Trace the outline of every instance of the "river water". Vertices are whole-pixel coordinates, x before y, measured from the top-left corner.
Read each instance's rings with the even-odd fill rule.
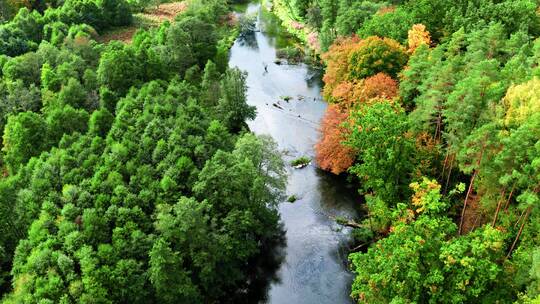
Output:
[[[347,267],[347,256],[350,245],[350,230],[337,225],[331,217],[340,216],[356,218],[359,201],[354,189],[350,188],[344,180],[317,169],[313,164],[301,170],[289,168],[287,195],[296,195],[299,199],[293,203],[284,202],[280,205],[279,210],[286,234],[286,244],[282,251],[285,258],[274,275],[277,279],[270,283],[267,288],[264,303],[351,303],[349,296],[352,276]],[[247,13],[257,14],[257,31],[254,35],[238,39],[231,50],[229,65],[247,72],[248,103],[257,107],[258,116],[255,120],[248,123],[251,130],[257,134],[270,134],[285,154],[286,162],[301,156],[314,157],[314,146],[318,137],[318,127],[327,105],[321,98],[321,81],[320,71],[305,64],[295,65],[276,64],[276,49],[290,44],[292,40],[280,25],[277,19],[258,3],[252,3],[245,7]],[[293,97],[289,102],[282,100],[283,95]]]

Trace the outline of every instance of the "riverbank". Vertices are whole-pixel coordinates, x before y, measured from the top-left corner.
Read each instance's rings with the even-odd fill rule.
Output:
[[[300,21],[294,16],[292,11],[287,5],[285,1],[281,0],[264,0],[263,2],[281,21],[283,26],[292,34],[302,41],[304,45],[317,54],[321,54],[321,47],[319,39],[319,34],[317,31],[306,24]]]

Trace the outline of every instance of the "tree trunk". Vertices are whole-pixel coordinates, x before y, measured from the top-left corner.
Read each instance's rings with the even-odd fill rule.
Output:
[[[506,212],[508,209],[508,207],[514,191],[515,189],[515,182],[514,185],[513,184],[512,189],[506,202],[504,209]]]
[[[486,147],[485,140],[484,138],[484,142],[479,157],[477,161],[476,166],[477,167],[471,179],[469,187],[467,192],[462,211],[461,216],[460,224],[458,234],[461,235],[463,227],[465,211],[467,206],[468,199],[470,196],[474,183],[474,181],[480,170],[480,166]]]
[[[501,206],[505,196],[505,189],[503,189],[501,193],[501,195],[498,201],[496,210],[493,221],[492,222],[492,227],[495,227],[496,221],[497,221]]]
[[[520,228],[516,237],[506,257],[506,259],[510,258],[511,255],[523,231],[525,225],[530,214],[532,210],[532,206],[529,206],[527,209],[525,216],[521,224]]]
[[[436,124],[437,124],[436,127],[435,134],[434,138],[436,142],[440,142],[440,140],[442,133],[442,114],[443,108],[442,101],[438,101],[437,105],[436,106],[437,113]]]
[[[446,194],[448,189],[449,182],[451,175],[453,167],[453,165],[455,157],[456,156],[452,155],[450,157],[450,164],[447,179],[446,177],[446,181],[443,193]]]
[[[469,186],[464,202],[462,210],[459,228],[458,233],[458,235],[461,235],[462,233],[463,226],[466,208],[467,208],[468,200],[472,191],[473,185],[474,185],[474,181],[477,175],[478,171],[476,169],[471,179]]]
[[[351,252],[355,252],[362,248],[363,247],[370,244],[369,242],[365,243],[364,243],[357,246],[352,249],[350,249]]]
[[[471,230],[472,232],[477,226],[477,224],[480,218],[480,216],[478,213],[477,215],[474,222],[472,227]]]
[[[525,214],[526,210],[522,211],[518,219],[514,225],[514,228],[516,228],[522,219],[524,214]]]
[[[437,141],[438,138],[441,131],[441,125],[442,119],[440,111],[436,120],[436,128],[434,136],[435,141]]]
[[[448,162],[449,157],[449,153],[447,152],[444,160],[443,167],[440,177],[440,178],[442,181],[445,176],[444,172],[445,173]]]
[[[362,228],[365,227],[361,224],[354,221],[355,220],[342,219],[331,216],[329,217],[331,218],[339,224],[345,226],[355,228]]]
[[[338,223],[340,224],[348,227],[357,228],[362,228],[364,227],[360,224],[354,221],[348,220],[350,221]]]

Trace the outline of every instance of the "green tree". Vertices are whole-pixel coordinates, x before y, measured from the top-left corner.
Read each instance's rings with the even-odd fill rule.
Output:
[[[60,141],[60,140],[64,134],[70,134],[74,132],[85,133],[88,127],[89,114],[85,110],[81,109],[78,110],[67,104],[66,106],[58,108],[54,108],[47,112],[46,120],[47,126],[47,134],[48,138],[53,145]]]
[[[88,124],[89,133],[95,135],[105,138],[111,126],[114,119],[113,115],[107,110],[107,109],[104,108],[94,111],[90,117]]]
[[[338,15],[336,19],[336,25],[335,25],[338,35],[346,36],[355,33],[357,29],[361,28],[364,22],[368,19],[380,9],[386,5],[385,3],[381,3],[366,1],[339,0],[339,6]]]
[[[59,91],[61,86],[61,80],[56,74],[53,68],[47,63],[46,63],[42,66],[41,75],[41,83],[43,88],[54,92]]]
[[[3,67],[2,74],[8,79],[15,81],[21,79],[27,87],[32,84],[40,85],[41,68],[42,62],[41,58],[35,53],[28,53],[21,56],[13,58],[5,63]]]
[[[425,179],[422,183],[412,185],[415,193],[409,205],[399,204],[395,213],[396,219],[388,237],[379,241],[365,253],[354,253],[349,256],[357,275],[353,284],[352,295],[358,302],[381,303],[437,302],[458,303],[482,301],[494,298],[500,300],[504,299],[504,291],[493,289],[493,284],[502,272],[503,267],[497,264],[503,253],[505,234],[489,226],[487,226],[463,237],[452,238],[457,228],[450,218],[443,216],[449,205],[439,195],[440,187],[436,183]]]
[[[407,65],[400,74],[399,93],[402,99],[404,106],[409,109],[414,109],[416,105],[415,100],[420,94],[420,86],[425,78],[428,76],[427,74],[432,64],[430,59],[431,51],[427,45],[423,44],[418,47],[410,58]]]
[[[103,12],[104,20],[108,26],[123,26],[131,24],[132,20],[131,10],[129,4],[124,0],[98,0],[97,2],[99,9]]]
[[[192,276],[197,280],[197,274],[202,281],[208,276],[212,276],[217,256],[217,248],[213,242],[213,235],[209,229],[209,218],[206,212],[207,204],[183,197],[173,206],[159,206],[156,225],[163,237],[155,242],[150,253],[150,280],[158,293],[158,297],[165,303],[188,303],[199,302],[201,298],[201,292],[193,282]],[[191,275],[186,266],[197,271]]]
[[[101,57],[97,73],[100,84],[117,93],[123,95],[128,91],[130,87],[139,83],[141,76],[140,66],[131,50],[128,48],[121,47],[120,49],[112,49],[103,53]]]
[[[84,87],[80,83],[79,81],[73,78],[70,78],[67,83],[67,84],[63,86],[58,94],[57,101],[59,107],[65,106],[67,105],[77,109],[87,109],[87,93]]]
[[[197,17],[188,16],[173,24],[167,29],[167,39],[166,44],[167,54],[163,54],[171,64],[170,66],[180,68],[181,75],[190,67],[196,64],[201,68],[205,66],[209,58],[213,58],[216,53],[216,46],[217,40],[214,31],[214,27],[211,23],[207,23]]]
[[[407,204],[398,204],[396,214],[397,218],[389,236],[378,242],[376,246],[370,247],[366,253],[354,253],[349,256],[354,271],[357,275],[353,283],[351,296],[359,302],[380,303],[400,303],[429,301],[430,291],[435,290],[445,280],[441,269],[443,264],[439,260],[440,248],[455,231],[456,227],[449,218],[440,215],[448,208],[439,194],[440,186],[433,182],[426,179],[422,184],[417,184],[414,188],[416,193],[413,197],[412,203],[408,207],[413,210],[407,210]],[[413,213],[413,219],[409,214]],[[436,287],[430,290],[430,286]]]
[[[201,85],[202,91],[202,99],[205,105],[211,106],[215,106],[219,100],[221,92],[220,91],[220,78],[221,76],[217,69],[217,67],[212,61],[208,61],[204,69]]]
[[[401,43],[406,43],[408,30],[416,23],[422,23],[415,20],[410,12],[402,7],[398,7],[396,10],[382,14],[373,14],[371,18],[367,19],[356,32],[361,37],[366,38],[372,36],[387,37],[395,40]]]
[[[311,3],[309,7],[307,8],[306,13],[306,21],[308,25],[315,29],[320,30],[322,26],[323,20],[322,11],[318,3]]]
[[[254,119],[256,115],[256,108],[247,104],[246,101],[246,94],[247,90],[246,81],[247,74],[236,68],[233,69],[228,70],[221,81],[221,98],[218,103],[217,107],[217,111],[222,119],[223,124],[231,131],[234,132],[238,131],[245,126],[245,121]]]
[[[412,170],[414,166],[414,157],[415,149],[414,140],[407,135],[409,125],[407,117],[402,108],[394,105],[387,101],[381,101],[352,112],[350,116],[350,127],[351,132],[347,141],[348,145],[358,152],[358,163],[349,169],[351,173],[360,178],[364,192],[373,191],[385,201],[392,201],[401,196],[406,195],[408,186],[412,177]]]
[[[36,156],[48,146],[47,127],[45,120],[38,114],[31,112],[23,112],[8,118],[3,137],[3,144],[4,160],[9,171],[13,174],[17,172],[20,166],[25,164],[31,157]]]
[[[104,17],[104,13],[97,4],[96,1],[88,1],[66,0],[62,6],[57,10],[50,10],[45,13],[45,18],[56,19],[66,24],[88,24],[99,31],[108,27],[108,21]]]
[[[462,143],[466,136],[471,133],[473,129],[478,127],[489,121],[493,120],[494,113],[488,109],[493,109],[495,105],[504,95],[506,88],[502,83],[498,81],[498,62],[494,60],[487,60],[479,63],[472,69],[468,72],[468,75],[458,82],[450,95],[444,105],[443,118],[446,127],[444,134],[448,143],[452,146],[457,147]]]

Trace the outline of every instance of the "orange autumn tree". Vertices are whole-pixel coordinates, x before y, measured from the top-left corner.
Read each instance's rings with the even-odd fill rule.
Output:
[[[345,101],[352,103],[359,101],[366,101],[372,98],[381,96],[381,94],[367,94],[372,96],[365,97],[363,91],[375,84],[379,86],[397,87],[397,84],[389,77],[396,75],[406,63],[408,58],[405,48],[396,41],[386,38],[382,38],[373,36],[362,40],[355,36],[347,38],[340,38],[331,46],[328,52],[321,56],[326,64],[326,71],[323,78],[325,85],[323,93],[325,98],[329,101],[339,103]],[[369,81],[367,85],[363,82]],[[388,95],[395,95],[394,92]]]
[[[339,174],[345,171],[354,164],[355,158],[355,150],[343,144],[347,139],[350,130],[343,125],[348,120],[349,111],[357,106],[364,106],[386,100],[392,100],[397,96],[398,88],[397,82],[387,75],[382,73],[378,74],[358,82],[343,82],[334,89],[333,97],[343,101],[339,103],[329,105],[323,118],[320,129],[321,135],[320,140],[315,147],[316,151],[316,158],[320,167],[335,174]]]
[[[326,72],[323,79],[325,83],[324,96],[327,100],[334,103],[328,107],[321,125],[321,137],[316,146],[316,158],[320,167],[335,174],[339,174],[345,171],[354,164],[356,154],[354,149],[343,144],[348,138],[350,130],[342,125],[348,121],[350,110],[383,101],[392,101],[398,94],[398,83],[389,75],[396,75],[406,63],[408,56],[404,47],[397,42],[391,39],[376,37],[370,37],[363,39],[355,36],[351,37],[338,39],[322,57],[326,64]]]
[[[425,44],[429,46],[431,42],[431,39],[430,34],[426,29],[426,27],[422,24],[415,24],[408,32],[408,52],[412,54],[420,45]]]
[[[355,160],[355,151],[351,148],[341,143],[346,140],[349,130],[342,124],[348,120],[349,112],[338,105],[333,104],[328,107],[321,124],[321,138],[316,147],[316,159],[319,166],[323,169],[331,172],[335,174],[339,174],[345,171],[352,166]]]
[[[349,70],[349,56],[358,46],[361,39],[356,36],[345,38],[339,38],[330,46],[329,51],[323,54],[322,58],[326,65],[326,71],[323,80],[325,84],[323,92],[324,97],[328,100],[332,100],[332,93],[337,86],[343,82],[348,80]]]
[[[386,99],[391,100],[398,95],[398,82],[382,72],[375,75],[358,81],[345,81],[337,85],[332,92],[332,100],[337,103],[346,108],[351,108],[356,105],[362,104],[363,105],[370,105],[374,99]]]
[[[391,100],[397,97],[399,88],[397,81],[392,78],[384,73],[379,73],[375,75],[364,79],[363,81],[363,85],[359,91],[355,93],[354,97],[357,101],[369,104],[371,100],[378,99],[386,99]]]
[[[331,100],[336,103],[341,105],[350,104],[354,104],[353,99],[354,101],[356,93],[361,89],[363,85],[363,81],[343,81],[335,86],[331,93]]]

